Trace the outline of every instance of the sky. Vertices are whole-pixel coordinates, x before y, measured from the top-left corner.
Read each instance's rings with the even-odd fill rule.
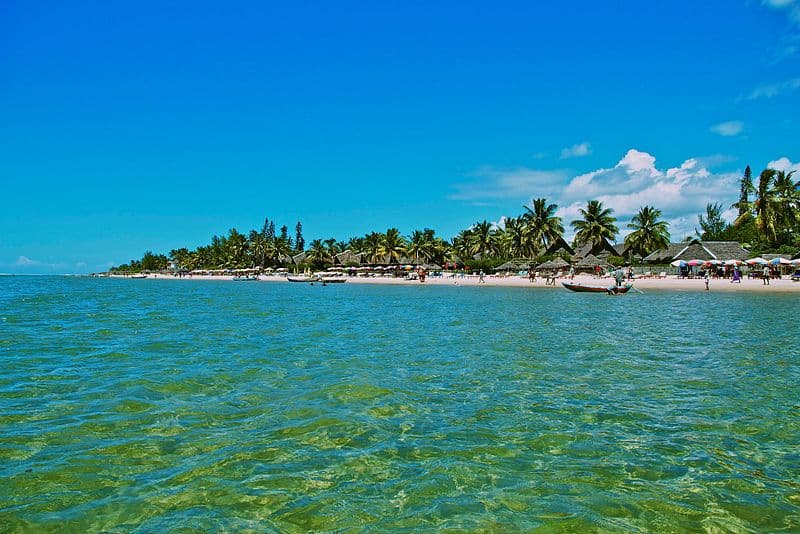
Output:
[[[720,202],[727,208],[738,197],[738,182],[747,164],[756,175],[766,167],[800,170],[800,0],[499,2],[160,2],[26,2],[6,0],[0,4],[0,273],[77,273],[101,271],[153,251],[208,244],[212,235],[261,227],[266,217],[292,230],[299,219],[306,239],[348,238],[397,226],[404,235],[428,226],[447,239],[482,219],[500,223],[540,196],[557,205],[567,227],[590,198],[614,209],[622,228],[643,204],[661,208],[675,241],[693,233],[707,202]]]

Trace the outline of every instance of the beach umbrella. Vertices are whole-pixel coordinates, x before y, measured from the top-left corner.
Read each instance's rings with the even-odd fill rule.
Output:
[[[796,259],[795,259],[790,262],[791,264],[796,266],[799,265],[800,265],[800,258]]]
[[[734,259],[729,259],[731,260],[727,260],[723,263],[726,265],[733,266],[740,265],[743,263],[742,260]]]
[[[749,265],[757,265],[755,264],[761,265],[765,265],[769,262],[768,261],[760,257],[755,257],[757,258],[748,259],[745,263]]]
[[[687,262],[683,260],[676,260],[670,263],[670,265],[674,267],[683,267],[687,266]]]
[[[789,265],[793,262],[782,257],[777,257],[769,261],[769,264],[774,265]]]
[[[687,262],[688,267],[689,266],[699,266],[707,262],[705,261],[707,260],[693,259]]]

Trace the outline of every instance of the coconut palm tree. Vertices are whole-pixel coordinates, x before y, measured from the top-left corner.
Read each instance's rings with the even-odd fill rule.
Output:
[[[563,236],[564,230],[561,218],[554,215],[559,207],[555,204],[548,204],[545,198],[538,198],[533,200],[531,208],[527,206],[523,206],[526,211],[522,216],[530,227],[530,231],[536,240],[540,242],[545,249]]]
[[[576,245],[592,244],[593,247],[602,243],[603,239],[613,241],[618,231],[616,224],[616,218],[612,216],[613,209],[609,208],[603,208],[602,202],[595,200],[590,200],[587,204],[586,208],[581,208],[580,212],[582,219],[575,220],[571,222],[571,226],[577,231],[574,239]]]
[[[772,187],[777,171],[773,169],[765,169],[760,173],[757,189],[757,197],[754,204],[756,219],[756,227],[760,230],[770,243],[776,243],[777,239],[777,223],[775,214],[776,200]]]
[[[484,221],[478,222],[472,227],[471,237],[474,249],[476,254],[480,254],[482,257],[490,254],[493,248],[492,238],[495,228],[493,224],[485,220]]]
[[[397,228],[390,228],[383,236],[380,245],[379,252],[381,256],[388,258],[389,263],[399,262],[400,257],[406,252],[406,244],[405,240]]]
[[[775,205],[775,213],[776,225],[780,240],[785,243],[789,241],[789,237],[800,221],[800,190],[798,190],[799,183],[795,183],[792,178],[794,171],[778,171],[776,173],[773,188],[773,193]]]
[[[669,223],[660,219],[662,212],[654,207],[648,206],[640,207],[639,211],[626,226],[634,231],[625,237],[625,246],[634,253],[643,257],[655,250],[662,249],[668,247],[670,240],[670,234],[668,230]]]
[[[362,251],[371,263],[376,263],[380,261],[381,249],[383,237],[380,233],[372,232],[365,236]]]
[[[476,253],[475,249],[472,229],[464,229],[452,239],[451,248],[453,253],[463,259],[471,258]]]
[[[433,257],[435,244],[434,237],[434,231],[427,228],[421,231],[419,230],[414,230],[408,240],[407,252],[412,255],[416,263],[420,263],[420,258],[424,261],[428,261]]]
[[[311,242],[307,251],[308,256],[307,257],[310,262],[319,266],[331,262],[331,258],[329,254],[328,250],[322,240],[316,239]]]

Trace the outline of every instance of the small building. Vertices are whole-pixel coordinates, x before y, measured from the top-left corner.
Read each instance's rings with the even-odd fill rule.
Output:
[[[363,254],[359,253],[355,253],[348,249],[334,256],[333,261],[333,265],[350,266],[361,266]]]
[[[693,259],[708,260],[746,260],[750,253],[737,242],[733,241],[702,241],[698,239],[677,243],[672,243],[666,248],[655,251],[644,258],[643,262],[657,264],[665,264],[677,260],[689,261]]]
[[[587,257],[591,255],[602,259],[611,256],[617,256],[624,257],[628,251],[624,244],[612,244],[607,240],[603,238],[598,244],[588,243],[582,245],[576,248],[573,256],[573,260],[579,260]]]
[[[559,235],[550,245],[545,252],[546,255],[555,255],[560,256],[565,254],[571,257],[576,254],[576,250]]]

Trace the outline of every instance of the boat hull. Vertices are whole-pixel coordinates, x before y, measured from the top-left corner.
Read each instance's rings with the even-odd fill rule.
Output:
[[[291,277],[287,277],[287,281],[295,283],[309,283],[317,281],[317,279],[312,277],[293,277],[289,276]]]
[[[567,289],[571,291],[578,292],[600,293],[613,294],[623,294],[628,292],[632,286],[631,284],[627,284],[620,286],[611,285],[611,286],[588,285],[566,282],[562,282],[562,285]]]

